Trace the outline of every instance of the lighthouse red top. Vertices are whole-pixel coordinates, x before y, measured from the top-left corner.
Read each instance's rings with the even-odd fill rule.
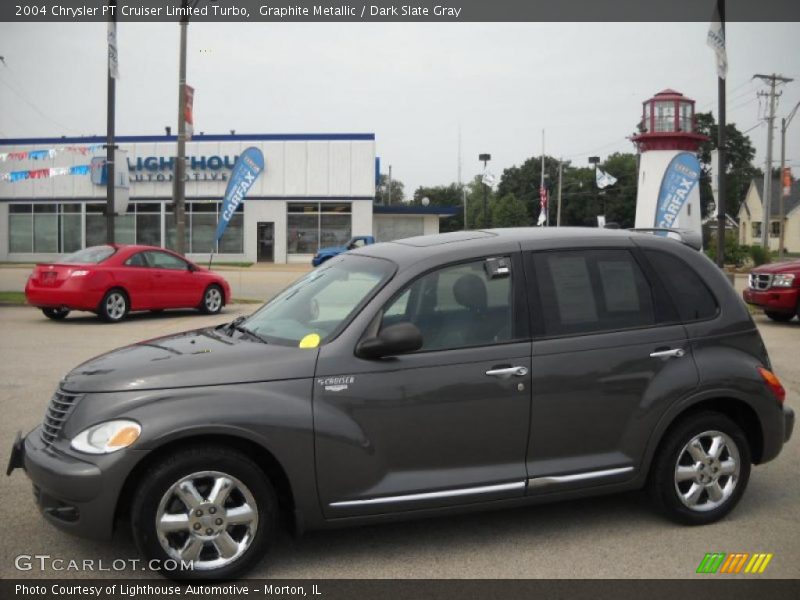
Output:
[[[672,89],[665,89],[643,103],[642,119],[639,126],[639,133],[630,137],[636,144],[640,152],[644,152],[652,150],[680,150],[696,152],[702,142],[707,141],[708,138],[695,132],[695,120],[694,113],[695,101]]]

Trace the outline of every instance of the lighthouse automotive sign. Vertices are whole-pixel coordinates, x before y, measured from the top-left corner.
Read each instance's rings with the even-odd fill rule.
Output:
[[[672,228],[676,218],[684,206],[699,180],[700,172],[700,163],[694,154],[687,152],[681,152],[671,160],[663,176],[659,193],[654,226],[658,228]]]

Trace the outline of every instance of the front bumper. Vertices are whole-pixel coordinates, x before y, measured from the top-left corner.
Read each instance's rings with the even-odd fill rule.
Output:
[[[17,468],[23,468],[33,484],[34,497],[43,516],[54,525],[78,536],[107,541],[112,536],[119,486],[113,484],[116,478],[108,476],[99,465],[70,456],[52,447],[46,448],[40,437],[40,426],[23,438],[18,436],[14,444],[8,466],[7,475]]]
[[[746,303],[760,307],[764,309],[779,312],[792,313],[796,310],[798,303],[798,290],[794,288],[772,288],[768,290],[755,290],[748,288],[743,291],[743,298]]]

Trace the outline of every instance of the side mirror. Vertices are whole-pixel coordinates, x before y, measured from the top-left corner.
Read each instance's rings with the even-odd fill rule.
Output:
[[[361,358],[374,359],[416,351],[422,347],[423,343],[422,333],[415,325],[409,322],[402,322],[386,327],[377,336],[364,339],[356,346],[356,355]]]
[[[194,272],[198,270],[197,266],[191,263],[187,263],[187,270],[190,272]]]

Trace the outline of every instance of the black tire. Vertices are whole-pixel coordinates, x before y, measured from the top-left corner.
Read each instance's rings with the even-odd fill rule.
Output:
[[[787,313],[770,311],[765,310],[765,315],[772,320],[778,322],[787,322],[792,320],[795,315],[791,313]]]
[[[55,320],[62,320],[67,317],[70,312],[70,310],[66,308],[42,308],[43,314],[50,319]]]
[[[98,312],[101,318],[107,322],[118,322],[124,320],[130,309],[130,302],[126,293],[122,290],[118,288],[113,288],[105,294],[98,308]]]
[[[134,494],[131,509],[131,524],[134,540],[139,550],[147,561],[158,560],[163,575],[175,580],[225,580],[238,577],[253,567],[263,556],[277,529],[277,502],[274,489],[265,474],[248,456],[225,446],[192,446],[178,452],[166,455],[141,475],[139,484]],[[231,510],[241,508],[240,499],[250,504],[238,486],[243,485],[254,503],[257,516],[254,535],[248,528],[249,538],[243,533],[241,541],[235,539],[242,533],[236,529],[248,526],[222,524],[214,538],[199,542],[203,549],[199,556],[204,562],[221,558],[215,538],[224,534],[240,544],[248,538],[249,544],[238,556],[234,555],[227,564],[220,566],[208,565],[206,569],[195,564],[195,569],[181,569],[179,559],[177,568],[170,570],[169,559],[175,560],[177,549],[182,543],[182,533],[168,533],[165,542],[173,554],[168,553],[159,537],[156,524],[161,506],[173,486],[191,476],[211,472],[229,478],[233,486],[226,500],[214,517],[209,516],[215,505],[208,502],[208,490],[214,485],[211,477],[206,487],[196,486],[204,503],[197,506],[201,513],[204,509],[207,513],[199,517],[195,509],[188,511],[194,521],[190,529],[187,524],[186,544],[196,535],[191,533],[201,519],[228,518]],[[187,513],[187,505],[177,499],[177,514]],[[175,497],[164,505],[172,513],[175,508]],[[192,480],[202,483],[204,478],[200,477]],[[201,538],[205,522],[199,529]]]
[[[211,284],[205,289],[199,308],[202,313],[207,314],[218,314],[221,310],[224,304],[224,294],[219,285]]]
[[[723,414],[709,411],[690,415],[673,426],[662,440],[651,467],[648,483],[648,490],[655,505],[665,516],[679,523],[691,525],[702,525],[715,522],[727,515],[736,505],[746,489],[751,469],[751,452],[747,438],[740,427]],[[694,461],[687,448],[690,442],[703,433],[713,433],[728,437],[721,458],[724,460],[703,465],[703,471],[697,471],[693,478],[678,483],[678,468],[695,470],[704,463]],[[694,485],[703,489],[694,508],[690,508],[681,498],[680,493],[690,497]],[[725,492],[717,505],[707,490],[715,483]],[[722,475],[731,458],[738,466],[738,474]],[[701,438],[701,445],[707,452],[706,438]],[[733,482],[731,489],[727,491],[728,480]]]

